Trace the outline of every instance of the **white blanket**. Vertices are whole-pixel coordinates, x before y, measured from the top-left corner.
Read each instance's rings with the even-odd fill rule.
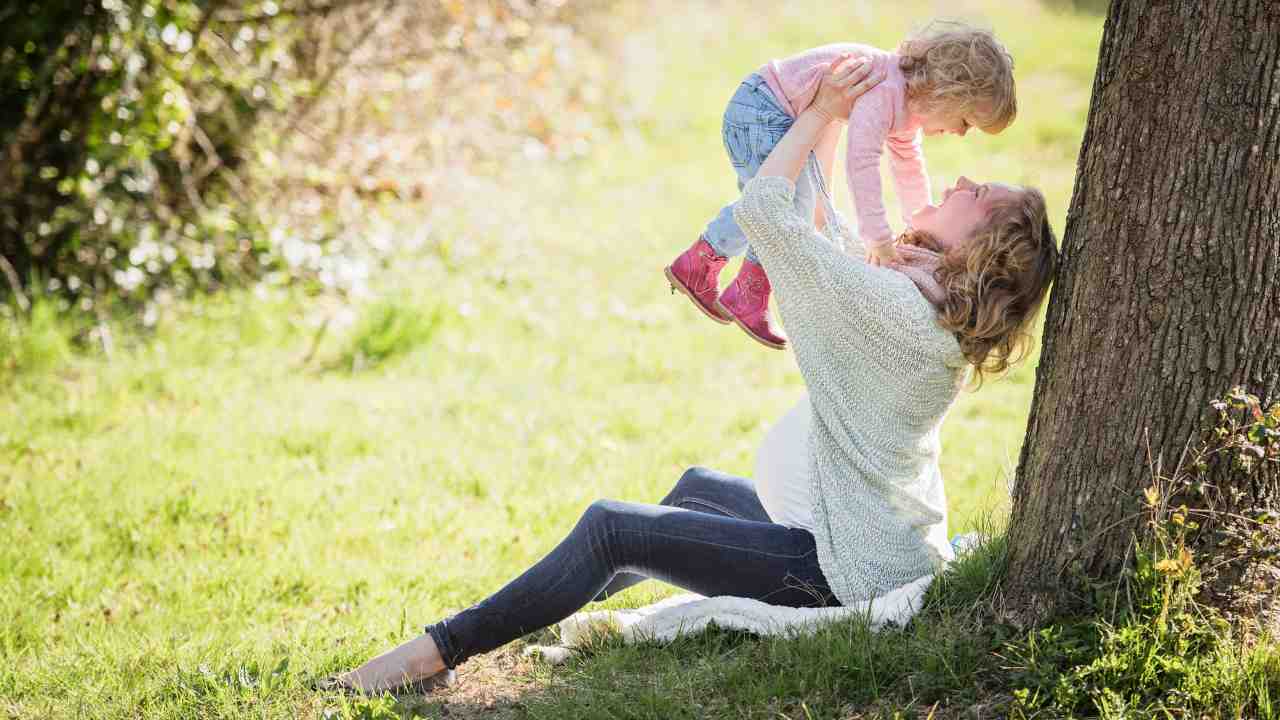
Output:
[[[787,636],[813,633],[821,624],[857,617],[863,618],[876,630],[890,622],[904,625],[919,609],[933,576],[924,576],[909,584],[866,602],[851,606],[812,608],[796,608],[772,605],[746,598],[724,596],[707,598],[696,594],[678,595],[638,609],[580,612],[560,622],[561,646],[528,646],[525,655],[536,655],[553,664],[563,663],[572,653],[574,648],[596,633],[618,631],[627,643],[648,640],[666,642],[680,635],[700,632],[709,625],[746,631],[763,636]]]

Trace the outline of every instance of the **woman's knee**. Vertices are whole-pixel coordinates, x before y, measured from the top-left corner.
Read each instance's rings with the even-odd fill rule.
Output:
[[[661,504],[666,505],[674,505],[684,498],[696,493],[698,489],[704,487],[710,478],[715,475],[715,471],[701,466],[694,466],[689,468],[681,475],[676,484],[663,500]]]
[[[702,466],[691,466],[682,474],[679,480],[680,483],[695,483],[718,474],[717,472],[709,468]]]
[[[615,519],[623,512],[624,503],[614,500],[600,499],[591,503],[584,511],[579,521],[579,527],[594,533],[606,532],[614,523]]]
[[[631,540],[651,528],[653,517],[646,510],[649,506],[607,499],[601,499],[593,502],[586,508],[572,534],[578,547],[602,562],[613,571],[621,570],[636,547],[644,547],[644,543],[636,544]]]

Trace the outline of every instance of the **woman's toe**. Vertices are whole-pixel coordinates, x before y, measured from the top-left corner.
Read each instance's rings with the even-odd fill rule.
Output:
[[[324,692],[334,692],[355,693],[359,692],[359,689],[346,680],[343,675],[336,674],[324,677],[314,681],[311,686],[313,690]]]
[[[446,669],[427,677],[405,684],[402,688],[398,688],[396,692],[427,694],[440,689],[452,686],[457,680],[456,670]]]
[[[332,692],[340,692],[348,694],[359,694],[384,691],[396,694],[427,694],[453,685],[457,679],[456,670],[446,669],[425,678],[399,683],[377,681],[373,682],[362,682],[352,672],[331,675],[313,682],[312,687],[315,691]]]

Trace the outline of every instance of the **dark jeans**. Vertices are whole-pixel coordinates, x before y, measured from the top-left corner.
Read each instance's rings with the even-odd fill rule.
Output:
[[[688,469],[660,505],[600,500],[589,506],[568,536],[542,560],[487,599],[427,628],[450,669],[476,655],[495,649],[521,636],[560,621],[593,600],[600,600],[651,577],[703,595],[747,597],[778,605],[805,607],[839,605],[819,567],[813,534],[771,522],[750,481],[703,468]]]

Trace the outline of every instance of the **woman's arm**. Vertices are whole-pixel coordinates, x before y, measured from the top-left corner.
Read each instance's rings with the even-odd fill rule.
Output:
[[[889,269],[873,266],[844,254],[812,227],[811,218],[801,216],[794,207],[795,179],[827,124],[828,108],[815,102],[815,106],[805,110],[772,151],[755,177],[746,185],[733,215],[756,251],[777,293],[778,307],[806,383],[836,381],[819,377],[833,353],[847,352],[856,345],[862,353],[880,356],[893,349],[881,339],[901,336],[906,327],[924,327],[933,317],[933,308],[919,296],[905,276]],[[887,367],[915,359],[883,356],[877,362]]]
[[[817,143],[815,151],[824,185],[830,190],[836,147],[838,143],[841,127],[839,123],[830,123]],[[824,204],[820,197],[815,204],[815,226],[822,228],[826,226],[828,220],[825,216]]]

